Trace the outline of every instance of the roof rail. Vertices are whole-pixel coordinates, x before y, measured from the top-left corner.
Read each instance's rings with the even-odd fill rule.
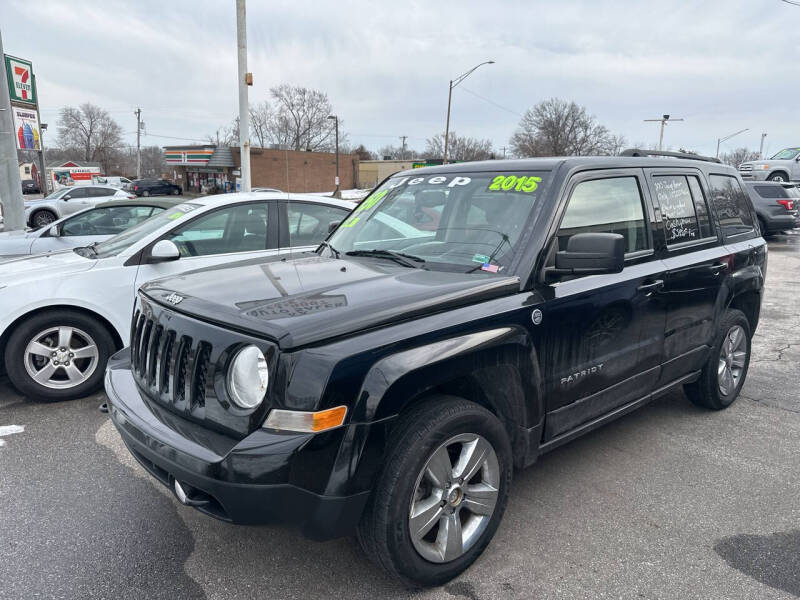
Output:
[[[653,156],[660,156],[676,158],[698,160],[707,162],[722,163],[718,158],[683,152],[678,152],[654,150],[645,150],[634,148],[630,149],[627,149],[621,152],[620,156],[636,157]]]

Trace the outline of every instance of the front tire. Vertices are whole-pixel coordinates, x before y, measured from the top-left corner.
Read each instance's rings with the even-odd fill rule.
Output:
[[[144,197],[148,197],[150,196],[150,192],[148,190],[144,190],[142,193],[143,198]]]
[[[788,182],[789,180],[788,176],[782,172],[776,172],[767,177],[767,181],[778,182]]]
[[[49,225],[54,222],[58,218],[55,214],[48,210],[40,210],[31,215],[31,223],[36,229],[40,228],[45,227]]]
[[[492,539],[505,510],[512,473],[512,456],[509,438],[502,424],[491,412],[472,402],[449,396],[437,396],[401,417],[391,439],[386,462],[358,528],[358,536],[364,551],[390,574],[412,587],[440,585],[459,575],[477,559]]]
[[[5,365],[8,376],[14,386],[23,394],[31,398],[48,401],[69,400],[85,396],[97,390],[102,384],[106,363],[115,348],[114,340],[108,330],[94,318],[76,311],[62,310],[39,313],[21,323],[10,336],[5,352]]]
[[[685,386],[685,390],[690,400],[696,405],[714,410],[721,410],[730,406],[737,398],[746,378],[750,360],[751,340],[750,325],[744,313],[736,309],[729,309],[722,318],[718,332],[708,360],[697,381]]]

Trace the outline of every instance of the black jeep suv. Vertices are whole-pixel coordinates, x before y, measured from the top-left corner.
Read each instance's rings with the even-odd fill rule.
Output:
[[[530,465],[537,457],[682,385],[693,402],[711,409],[724,409],[735,400],[747,375],[752,337],[758,323],[767,254],[750,200],[736,171],[711,160],[643,157],[633,153],[623,157],[562,158],[466,163],[401,172],[381,183],[316,251],[286,258],[242,262],[149,283],[142,288],[135,303],[130,346],[113,357],[105,377],[112,418],[131,454],[184,503],[217,518],[237,523],[293,522],[311,538],[326,539],[355,531],[369,556],[410,585],[440,584],[465,570],[489,544],[505,510],[514,467]]]

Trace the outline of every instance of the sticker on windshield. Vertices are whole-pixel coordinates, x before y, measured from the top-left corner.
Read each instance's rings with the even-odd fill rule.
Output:
[[[370,209],[385,197],[389,190],[381,190],[371,196],[360,204],[345,221],[340,227],[353,227],[360,219],[360,213]]]
[[[538,188],[538,184],[542,181],[542,177],[519,175],[497,175],[492,181],[488,187],[487,191],[513,191],[530,193],[534,191]]]
[[[481,264],[490,262],[491,258],[489,256],[481,254],[475,254],[472,258],[472,262],[481,263]]]
[[[174,220],[184,216],[185,213],[179,212],[175,212],[166,217],[170,220]]]

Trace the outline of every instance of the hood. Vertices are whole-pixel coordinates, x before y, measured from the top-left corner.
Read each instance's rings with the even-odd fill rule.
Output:
[[[40,281],[51,276],[62,277],[89,270],[97,264],[96,260],[84,258],[76,254],[70,249],[41,255],[27,256],[0,262],[0,287]]]
[[[745,165],[749,165],[755,167],[765,165],[769,165],[789,163],[793,163],[794,159],[766,159],[762,160],[745,161],[738,166],[740,167]]]
[[[6,240],[15,240],[26,239],[35,237],[34,232],[22,230],[16,230],[12,231],[6,231],[0,232],[0,244]]]
[[[148,283],[141,289],[147,296],[171,309],[224,326],[273,339],[284,349],[297,347],[381,325],[519,291],[519,279],[515,276],[502,277],[480,272],[468,274],[412,269],[381,260],[333,259],[310,253],[303,258],[247,261],[188,273]]]

